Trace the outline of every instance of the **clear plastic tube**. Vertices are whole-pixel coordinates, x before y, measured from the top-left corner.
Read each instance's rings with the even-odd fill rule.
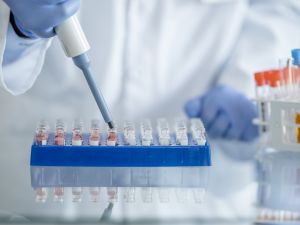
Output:
[[[83,190],[82,192],[82,187],[72,187],[72,201],[75,202],[81,202],[82,200],[82,194]]]
[[[136,145],[136,139],[135,126],[133,122],[129,121],[125,121],[124,124],[124,135],[125,141],[127,145]]]
[[[55,128],[56,127],[55,135],[55,139],[54,141],[55,145],[61,145],[59,146],[65,145],[65,135],[66,129],[64,121],[60,119],[59,118],[56,122]]]
[[[175,120],[175,130],[177,143],[180,145],[188,145],[188,143],[187,128],[186,123],[184,119],[179,118]]]
[[[75,146],[81,146],[83,143],[83,122],[81,120],[77,119],[74,122],[73,129],[72,134],[73,132],[72,139],[72,145]]]
[[[194,142],[198,145],[205,145],[206,143],[206,134],[204,126],[201,120],[196,118],[192,119],[191,120],[191,131],[193,138]]]
[[[141,122],[141,131],[142,145],[146,146],[150,146],[153,142],[153,131],[151,123],[152,122],[148,119],[146,119]]]
[[[108,146],[113,146],[117,145],[117,133],[116,128],[111,129],[109,128],[108,130],[107,143]]]
[[[157,128],[159,140],[160,145],[166,145],[164,146],[170,145],[170,130],[168,122],[165,118],[159,118],[157,122]]]
[[[35,138],[36,142],[36,144],[41,145],[46,145],[48,140],[48,136],[49,128],[48,122],[45,120],[41,120],[38,124],[37,126]]]
[[[99,145],[101,141],[100,128],[100,121],[96,119],[94,119],[93,121],[92,119],[90,126],[90,130],[89,145],[93,146],[97,146]]]
[[[89,188],[90,198],[92,202],[98,202],[100,197],[100,193],[101,189],[98,187],[91,187]]]
[[[47,189],[48,188],[37,188],[36,191],[36,202],[40,202],[42,203],[46,202],[48,194]]]

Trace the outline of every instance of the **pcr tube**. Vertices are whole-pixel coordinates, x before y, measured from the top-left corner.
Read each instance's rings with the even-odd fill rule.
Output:
[[[117,133],[116,128],[110,128],[108,129],[107,144],[109,146],[115,146],[117,143]]]
[[[63,121],[59,119],[56,121],[55,130],[56,128],[55,135],[54,144],[57,145],[65,145],[65,125]],[[57,202],[63,202],[64,196],[64,187],[54,187],[54,201]]]
[[[107,187],[107,189],[108,201],[112,203],[116,202],[118,198],[118,188],[116,187]]]
[[[55,187],[54,190],[54,194],[53,192],[54,196],[54,202],[63,202],[64,198],[64,188],[62,187]]]
[[[75,120],[74,123],[73,128],[72,145],[75,146],[81,146],[83,142],[83,122],[80,120]]]
[[[170,132],[169,125],[166,119],[162,118],[157,120],[157,128],[158,132],[159,140],[160,145],[170,145]]]
[[[40,202],[42,203],[46,202],[48,193],[47,192],[47,188],[40,187],[42,188],[37,188],[36,191],[36,202]]]
[[[160,189],[159,187],[158,193],[159,195],[159,199],[161,203],[168,203],[170,200],[170,193],[171,189],[169,188],[162,187]]]
[[[128,187],[124,188],[124,201],[128,203],[132,203],[135,202],[135,188],[133,187]]]
[[[187,189],[183,188],[175,188],[175,194],[177,198],[177,201],[180,203],[186,203],[187,201],[187,196],[188,192],[187,194]]]
[[[141,190],[141,194],[143,202],[148,203],[152,202],[152,188],[150,187],[142,187]]]
[[[99,200],[100,194],[100,190],[102,190],[98,187],[91,187],[89,188],[90,198],[92,202],[98,202]]]
[[[196,203],[203,203],[205,194],[205,189],[203,188],[193,188],[193,194],[195,202]]]
[[[191,119],[191,131],[193,138],[194,142],[198,145],[205,145],[206,141],[205,133],[205,129],[203,124],[201,120],[199,119],[193,118],[195,119]]]
[[[180,145],[188,145],[187,129],[185,121],[182,119],[176,119],[175,122],[175,130],[177,142]]]
[[[152,130],[151,121],[148,119],[147,119],[141,122],[141,133],[142,145],[146,146],[150,146],[151,145],[153,141],[153,137]]]
[[[125,121],[124,126],[124,135],[125,141],[127,145],[136,145],[136,139],[135,126],[133,122],[129,121]]]
[[[72,201],[75,202],[81,202],[82,200],[82,188],[80,187],[72,187]]]
[[[101,141],[100,128],[100,121],[96,119],[91,121],[90,130],[89,144],[92,146],[97,146],[99,145]]]
[[[54,142],[55,145],[59,145],[60,146],[65,145],[65,122],[64,124],[63,120],[59,119],[56,122],[55,129],[56,127]]]
[[[48,122],[44,120],[41,120],[38,125],[36,131],[35,140],[36,138],[36,144],[41,145],[45,145],[47,144],[49,128]]]

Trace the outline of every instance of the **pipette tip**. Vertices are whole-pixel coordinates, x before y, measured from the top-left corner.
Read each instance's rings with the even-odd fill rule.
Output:
[[[108,125],[110,129],[113,129],[114,128],[114,124],[113,121],[109,121],[111,122],[108,122]]]

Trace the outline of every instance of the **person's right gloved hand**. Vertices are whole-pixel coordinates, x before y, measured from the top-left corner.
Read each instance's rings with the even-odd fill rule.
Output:
[[[80,4],[80,0],[4,0],[10,8],[14,18],[14,22],[20,32],[25,36],[29,38],[49,38],[56,35],[55,34],[54,28],[61,23],[73,15],[78,11]]]

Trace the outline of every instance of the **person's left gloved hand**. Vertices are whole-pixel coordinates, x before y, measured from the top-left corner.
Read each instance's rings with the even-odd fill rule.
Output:
[[[258,127],[252,124],[252,120],[257,117],[257,110],[254,104],[244,95],[229,87],[220,85],[210,90],[202,96],[189,100],[184,107],[186,114],[190,117],[197,117],[201,118],[206,128],[208,135],[213,138],[220,138],[243,141],[253,141],[258,135]]]
[[[80,0],[3,0],[9,7],[12,13],[12,18],[11,22],[16,32],[21,34],[26,37],[35,39],[36,38],[48,38],[52,37],[56,35],[54,28],[73,15],[78,11],[80,4]]]

